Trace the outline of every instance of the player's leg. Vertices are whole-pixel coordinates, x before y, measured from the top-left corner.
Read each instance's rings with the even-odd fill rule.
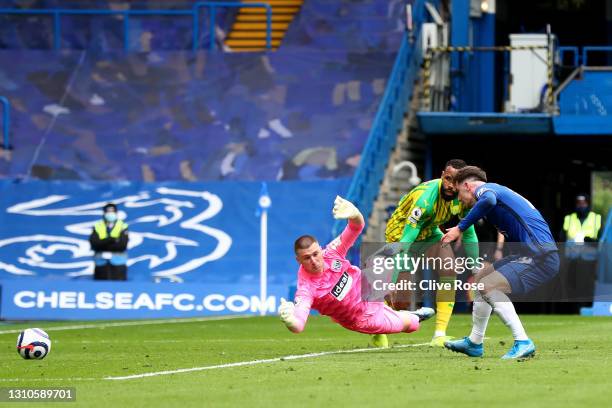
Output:
[[[479,357],[483,355],[483,341],[490,316],[493,309],[491,305],[483,298],[482,293],[477,291],[472,306],[472,317],[473,323],[472,330],[469,336],[453,342],[447,341],[444,345],[451,350],[461,352],[472,357]],[[489,264],[473,276],[476,284],[494,271],[493,265]]]
[[[435,312],[432,308],[422,307],[415,311],[405,311],[407,310],[396,311],[385,305],[382,311],[383,316],[380,321],[382,322],[386,322],[386,330],[392,329],[393,332],[389,331],[388,333],[394,333],[401,332],[410,333],[416,331],[420,328],[420,323],[434,316]]]
[[[477,282],[485,286],[480,294],[484,302],[475,302],[473,312],[473,321],[474,325],[470,336],[458,341],[445,343],[446,348],[472,356],[482,355],[482,344],[490,310],[494,311],[511,331],[514,338],[513,348],[501,358],[509,359],[532,356],[535,352],[535,345],[528,337],[512,303],[506,294],[512,293],[515,288],[517,292],[524,292],[522,276],[534,273],[535,268],[533,264],[521,262],[515,256],[494,264],[494,271],[480,277]]]
[[[395,310],[408,310],[412,306],[414,306],[410,304],[410,291],[406,290],[394,290],[389,293],[387,299],[387,304]],[[409,282],[411,279],[411,273],[408,271],[402,271],[397,274],[397,278],[392,279],[394,282],[399,284],[405,282]]]
[[[472,357],[479,357],[483,355],[483,341],[490,316],[493,308],[483,296],[484,291],[477,291],[473,304],[472,313],[473,326],[470,335],[458,340],[445,342],[444,346],[450,350],[462,353]],[[478,283],[485,278],[489,276],[494,272],[496,267],[501,269],[504,265],[516,257],[507,257],[493,264],[488,264],[474,275],[474,282]]]
[[[475,344],[482,344],[492,309],[491,305],[484,300],[480,292],[476,291],[476,295],[473,302],[472,308],[472,317],[473,323],[472,330],[469,336],[470,341]],[[492,264],[488,263],[474,275],[474,282],[479,282],[484,278],[494,272],[494,268]]]
[[[419,330],[421,322],[430,318],[435,314],[434,310],[430,308],[421,308],[415,312],[405,311],[396,311],[384,304],[384,306],[358,325],[349,329],[373,335],[378,335],[400,333],[411,333]]]
[[[442,267],[437,269],[436,271],[439,283],[451,283],[451,289],[441,289],[436,291],[436,322],[434,335],[430,344],[432,346],[443,347],[445,342],[452,338],[446,334],[454,306],[455,296],[454,284],[456,277],[455,270]],[[435,262],[443,265],[449,263],[444,260],[454,259],[454,254],[451,246],[442,246],[439,242],[442,236],[441,232],[438,234],[434,234],[429,240],[434,244],[427,250],[426,255],[428,259],[439,259],[443,262]]]
[[[444,346],[453,351],[465,354],[471,357],[480,357],[484,354],[483,343],[485,334],[488,323],[493,307],[492,299],[487,297],[486,290],[478,291],[473,302],[472,317],[473,325],[470,335],[458,340],[445,342]],[[475,282],[487,285],[483,280],[492,280],[491,286],[499,285],[500,288],[505,286],[503,280],[496,279],[494,269],[490,266],[487,270],[475,275]]]
[[[388,348],[389,346],[387,334],[399,333],[403,332],[410,333],[418,330],[420,326],[420,319],[418,315],[411,314],[407,311],[398,311],[394,310],[385,304],[383,308],[368,319],[366,324],[357,331],[366,332],[372,334],[370,341],[370,345],[379,348]]]
[[[510,283],[506,277],[501,272],[495,271],[481,280],[485,287],[485,293],[483,297],[502,321],[511,331],[514,339],[514,343],[512,349],[501,358],[506,359],[510,359],[533,356],[535,352],[535,345],[528,337],[512,302],[506,294],[512,292]],[[514,272],[513,276],[521,274]],[[504,268],[499,270],[503,272]]]

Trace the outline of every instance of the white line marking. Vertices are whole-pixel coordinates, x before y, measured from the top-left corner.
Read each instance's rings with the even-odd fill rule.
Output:
[[[64,330],[74,330],[117,327],[164,324],[187,323],[236,319],[252,317],[256,317],[249,315],[233,315],[231,316],[217,316],[197,318],[171,319],[165,319],[133,321],[122,322],[91,324],[60,326],[50,326],[44,329],[42,324],[40,327],[49,332]],[[19,333],[24,329],[0,330],[0,334],[10,334]]]
[[[5,379],[0,379],[0,383],[7,382],[34,382],[57,381],[66,382],[71,381],[100,381],[100,378],[27,378],[23,379],[17,378],[3,378]]]
[[[110,377],[104,377],[105,380],[126,380],[149,377],[182,373],[227,368],[255,365],[290,360],[294,360],[332,355],[378,351],[385,351],[398,348],[415,347],[429,345],[429,342],[425,343],[411,344],[401,345],[397,345],[389,349],[370,348],[366,348],[347,350],[329,351],[296,355],[292,355],[281,357],[266,359],[246,361],[215,365],[180,369],[145,373],[126,376]]]

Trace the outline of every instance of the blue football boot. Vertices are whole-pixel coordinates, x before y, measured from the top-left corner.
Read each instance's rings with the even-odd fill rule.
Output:
[[[446,348],[455,352],[462,353],[467,355],[471,357],[482,357],[483,353],[483,344],[474,344],[466,335],[463,339],[445,342],[444,345]]]
[[[526,340],[515,340],[513,345],[510,351],[508,351],[504,356],[500,357],[505,360],[514,359],[533,357],[535,354],[535,345],[532,340],[528,339]]]

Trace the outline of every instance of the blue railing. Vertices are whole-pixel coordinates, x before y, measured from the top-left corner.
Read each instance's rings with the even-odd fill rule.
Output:
[[[356,204],[367,221],[372,211],[374,202],[377,196],[391,152],[395,146],[398,134],[403,124],[403,119],[413,92],[413,84],[419,72],[422,59],[420,44],[421,26],[425,19],[424,1],[416,0],[413,13],[415,34],[414,41],[409,44],[408,35],[404,36],[393,67],[386,89],[374,120],[365,146],[362,152],[359,165],[354,174],[346,198]],[[334,223],[333,236],[339,234],[345,222],[338,222]]]
[[[577,67],[579,64],[579,56],[580,58],[579,48],[576,46],[561,46],[557,48],[557,49],[561,63],[562,65],[565,58],[565,54],[570,53],[573,55],[573,65],[571,66]]]
[[[62,15],[119,15],[123,16],[124,33],[124,51],[129,51],[129,42],[130,16],[191,16],[193,21],[192,29],[193,35],[192,48],[195,52],[199,47],[200,23],[200,9],[205,8],[209,8],[209,28],[210,32],[209,49],[215,50],[215,20],[217,8],[266,8],[266,48],[271,50],[271,39],[272,9],[270,5],[266,3],[209,2],[201,2],[193,5],[192,9],[178,10],[124,10],[90,9],[85,10],[73,9],[30,9],[26,10],[12,9],[0,9],[0,15],[4,14],[13,15],[48,15],[53,16],[53,31],[54,35],[53,48],[58,51],[61,47],[61,19]]]
[[[6,97],[0,96],[0,102],[3,107],[2,115],[3,121],[2,120],[3,143],[3,147],[5,151],[11,149],[9,129],[10,129],[10,103]]]
[[[196,3],[193,7],[193,16],[194,20],[193,25],[193,51],[197,49],[199,33],[199,9],[207,6],[210,10],[209,18],[210,40],[210,49],[214,50],[215,25],[216,8],[265,8],[266,10],[266,49],[270,50],[271,48],[272,7],[266,3],[243,3],[221,2],[206,2],[204,3]]]
[[[586,66],[590,65],[588,63],[588,54],[592,52],[612,52],[612,46],[585,46],[582,50],[582,65]]]
[[[561,46],[557,48],[557,50],[561,63],[563,63],[566,54],[571,53],[573,57],[572,62],[574,67],[583,66],[589,66],[589,62],[588,59],[589,55],[595,52],[599,52],[612,53],[612,46],[586,46],[582,47],[582,51],[580,53],[580,48],[577,46]]]

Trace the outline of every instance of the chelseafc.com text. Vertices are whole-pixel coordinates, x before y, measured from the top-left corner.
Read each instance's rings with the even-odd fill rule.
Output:
[[[101,310],[161,310],[170,309],[180,312],[201,311],[218,312],[232,312],[236,313],[264,311],[274,312],[276,308],[276,297],[270,295],[264,302],[257,296],[248,296],[237,294],[228,296],[215,293],[201,297],[191,293],[155,293],[107,292],[90,293],[78,291],[35,291],[25,290],[15,293],[13,300],[16,307],[23,309],[41,309],[45,308],[56,309]]]

